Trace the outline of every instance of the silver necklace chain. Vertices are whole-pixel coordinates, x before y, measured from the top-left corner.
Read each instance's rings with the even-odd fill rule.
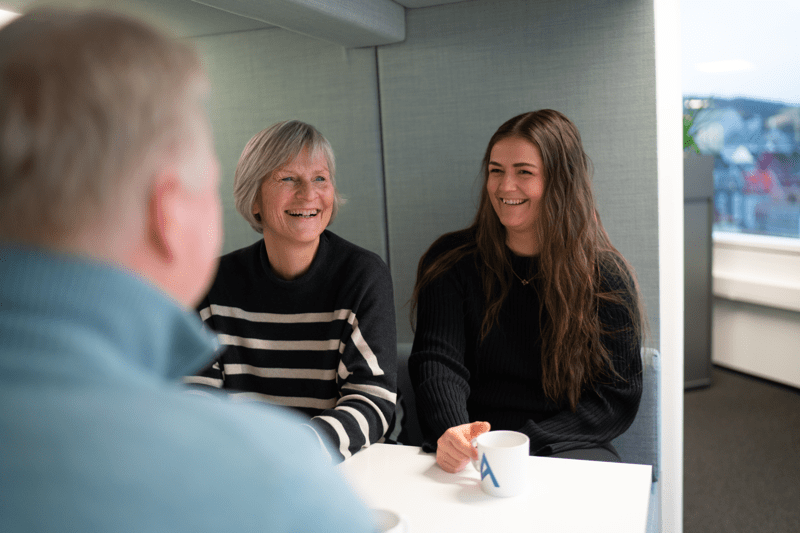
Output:
[[[512,267],[512,271],[516,277],[520,280],[523,286],[527,286],[533,279],[535,275],[527,279],[524,279],[520,277]]]

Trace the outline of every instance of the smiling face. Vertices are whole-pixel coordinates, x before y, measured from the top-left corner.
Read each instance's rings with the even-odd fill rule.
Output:
[[[533,255],[538,252],[539,245],[536,241],[536,225],[539,216],[540,204],[544,191],[544,167],[539,149],[527,140],[517,137],[509,137],[499,141],[492,147],[488,165],[488,176],[486,186],[491,203],[502,225],[506,228],[507,244],[515,252],[520,255]]]
[[[260,215],[263,226],[263,233],[268,250],[277,247],[316,246],[322,233],[330,222],[334,198],[334,192],[325,155],[321,150],[312,156],[305,147],[293,161],[273,172],[261,185],[259,198],[253,206],[253,214]]]

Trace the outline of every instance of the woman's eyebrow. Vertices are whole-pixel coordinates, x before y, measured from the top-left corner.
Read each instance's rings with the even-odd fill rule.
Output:
[[[273,174],[278,175],[278,174],[287,175],[294,174],[298,174],[297,170],[280,169],[276,169]],[[320,168],[309,171],[310,174],[319,174],[323,173],[330,174],[329,169],[324,167],[320,167]]]
[[[520,162],[518,163],[514,163],[512,166],[516,168],[517,167],[529,166],[535,168],[539,168],[534,163]],[[487,164],[498,166],[502,166],[501,164],[493,161],[491,161]]]

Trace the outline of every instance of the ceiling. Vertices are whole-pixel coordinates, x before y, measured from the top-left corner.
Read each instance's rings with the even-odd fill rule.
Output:
[[[168,27],[171,32],[180,37],[192,37],[267,28],[276,26],[348,47],[374,46],[404,41],[405,37],[405,10],[422,8],[465,1],[462,0],[211,0],[55,0],[61,4],[121,9],[146,20]],[[21,12],[37,5],[52,4],[54,0],[0,0],[0,8]]]
[[[407,8],[413,8],[430,7],[444,4],[448,4],[460,2],[466,0],[393,0],[397,3],[402,5]]]

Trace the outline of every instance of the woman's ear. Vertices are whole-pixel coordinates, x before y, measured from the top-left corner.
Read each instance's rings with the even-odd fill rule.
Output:
[[[254,217],[256,221],[261,222],[262,220],[260,212],[260,203],[261,195],[259,191],[252,205],[251,212]]]

